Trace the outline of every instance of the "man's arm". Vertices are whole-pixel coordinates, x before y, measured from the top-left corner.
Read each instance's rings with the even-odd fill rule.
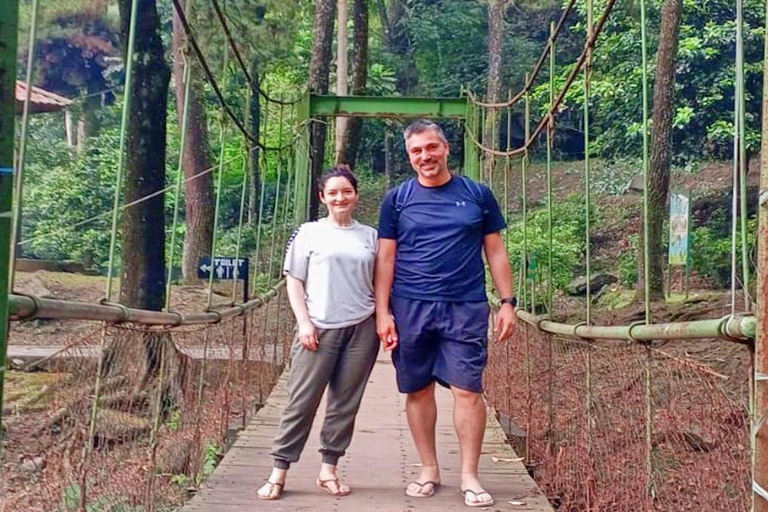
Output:
[[[513,296],[512,271],[506,249],[500,231],[485,235],[483,243],[486,257],[494,284],[501,298]],[[500,340],[504,340],[511,336],[515,326],[516,318],[514,307],[510,304],[502,304],[496,318],[495,332]]]
[[[386,350],[391,350],[397,347],[398,341],[397,333],[393,317],[392,317],[389,305],[394,278],[395,262],[397,243],[395,239],[380,238],[376,256],[374,285],[375,291],[376,313],[377,333]]]

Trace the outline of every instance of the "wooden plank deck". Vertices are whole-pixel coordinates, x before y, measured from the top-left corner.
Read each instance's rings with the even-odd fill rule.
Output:
[[[269,474],[272,463],[269,453],[272,439],[287,398],[284,374],[265,405],[242,432],[199,494],[182,508],[182,512],[306,511],[363,512],[425,511],[444,512],[468,510],[459,491],[459,447],[452,422],[452,399],[450,392],[441,388],[438,392],[438,450],[440,457],[443,485],[433,498],[423,499],[407,497],[404,492],[405,485],[418,475],[418,458],[410,436],[404,410],[405,397],[397,391],[393,367],[388,356],[381,354],[370,379],[357,421],[352,446],[339,465],[340,478],[352,488],[352,494],[342,498],[331,497],[317,489],[314,484],[320,461],[318,435],[324,404],[318,414],[301,461],[293,465],[289,472],[282,500],[262,501],[256,498],[255,492]],[[516,456],[507,444],[500,426],[490,414],[480,464],[482,483],[495,496],[495,505],[483,510],[502,511],[552,512],[552,508],[520,462],[492,462],[492,456],[510,460]]]

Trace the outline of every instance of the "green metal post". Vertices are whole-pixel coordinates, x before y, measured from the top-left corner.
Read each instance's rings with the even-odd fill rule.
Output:
[[[15,87],[18,20],[18,1],[0,2],[0,458],[2,454],[4,431],[2,425],[3,396],[8,332],[8,311],[10,247],[13,238],[11,225],[13,174],[13,154],[15,135]]]

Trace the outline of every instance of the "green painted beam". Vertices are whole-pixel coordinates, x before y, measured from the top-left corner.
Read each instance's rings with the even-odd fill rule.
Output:
[[[0,458],[2,458],[3,440],[2,411],[8,328],[8,313],[9,271],[12,234],[11,227],[14,152],[15,106],[15,86],[17,51],[18,11],[19,2],[12,0],[0,2]]]
[[[445,118],[465,119],[468,102],[465,98],[431,98],[409,97],[331,96],[312,94],[310,100],[310,116],[339,116],[368,117]]]

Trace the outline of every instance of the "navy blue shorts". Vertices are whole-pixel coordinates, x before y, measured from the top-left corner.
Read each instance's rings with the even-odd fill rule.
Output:
[[[425,388],[434,380],[447,387],[454,387],[478,393],[483,391],[482,377],[487,361],[487,339],[489,308],[487,302],[456,302],[426,301],[392,297],[390,304],[398,332],[399,343],[392,357],[396,369],[398,388],[402,393],[412,393]]]

